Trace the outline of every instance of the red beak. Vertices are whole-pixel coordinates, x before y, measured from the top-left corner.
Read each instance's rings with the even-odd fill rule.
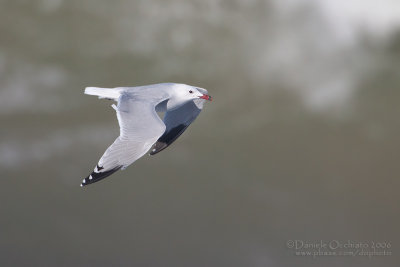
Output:
[[[203,95],[198,98],[204,99],[210,101],[212,101],[212,97],[208,95],[203,94]]]

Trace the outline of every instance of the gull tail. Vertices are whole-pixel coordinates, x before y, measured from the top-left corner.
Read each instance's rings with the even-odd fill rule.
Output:
[[[86,87],[84,92],[88,95],[94,95],[99,97],[100,99],[104,98],[112,100],[118,100],[119,96],[120,96],[120,92],[119,88],[106,88],[90,87]]]

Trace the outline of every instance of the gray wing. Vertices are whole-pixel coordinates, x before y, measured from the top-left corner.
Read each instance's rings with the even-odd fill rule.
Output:
[[[187,128],[197,117],[200,113],[206,100],[200,99],[195,99],[197,100],[190,101],[179,108],[175,109],[171,111],[167,111],[164,117],[164,123],[166,127],[165,133],[158,139],[156,143],[151,150],[150,155],[154,155],[163,150],[173,143]],[[199,88],[199,90],[204,94],[208,94],[207,90]]]
[[[165,132],[165,125],[155,111],[155,105],[166,99],[148,100],[134,98],[127,94],[122,94],[118,100],[118,105],[116,108],[117,116],[120,128],[120,136],[114,142],[105,152],[99,161],[93,172],[89,176],[83,180],[81,187],[103,179],[120,169],[124,169],[145,154],[162,134]]]

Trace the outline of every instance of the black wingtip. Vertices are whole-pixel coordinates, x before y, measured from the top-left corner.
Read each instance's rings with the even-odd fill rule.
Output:
[[[151,150],[150,155],[154,155],[163,150],[173,143],[185,130],[189,125],[190,124],[181,124],[177,126],[164,133],[158,140]]]
[[[151,150],[149,154],[152,155],[154,155],[163,150],[167,147],[168,147],[168,144],[164,142],[157,141],[156,143]]]
[[[109,176],[122,168],[122,166],[118,166],[110,170],[102,172],[97,172],[93,171],[89,176],[84,179],[80,185],[82,187],[99,181]],[[103,167],[98,167],[98,171],[99,170],[103,169]]]

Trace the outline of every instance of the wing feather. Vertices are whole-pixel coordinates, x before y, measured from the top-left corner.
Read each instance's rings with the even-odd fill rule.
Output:
[[[162,97],[149,100],[136,97],[124,92],[118,99],[118,104],[116,108],[117,116],[120,128],[120,135],[104,153],[94,170],[88,177],[83,180],[81,186],[94,183],[105,178],[120,169],[124,169],[145,154],[157,140],[165,131],[166,127],[155,111],[155,106],[159,103],[166,99],[166,97]]]
[[[197,117],[200,113],[206,100],[200,99],[196,99],[187,103],[176,109],[169,111],[167,111],[164,117],[164,124],[166,125],[166,129],[164,133],[157,141],[151,150],[150,155],[153,155],[158,153],[166,148],[174,142],[189,126]],[[206,91],[201,93],[207,94],[207,90],[203,89],[202,90]]]

